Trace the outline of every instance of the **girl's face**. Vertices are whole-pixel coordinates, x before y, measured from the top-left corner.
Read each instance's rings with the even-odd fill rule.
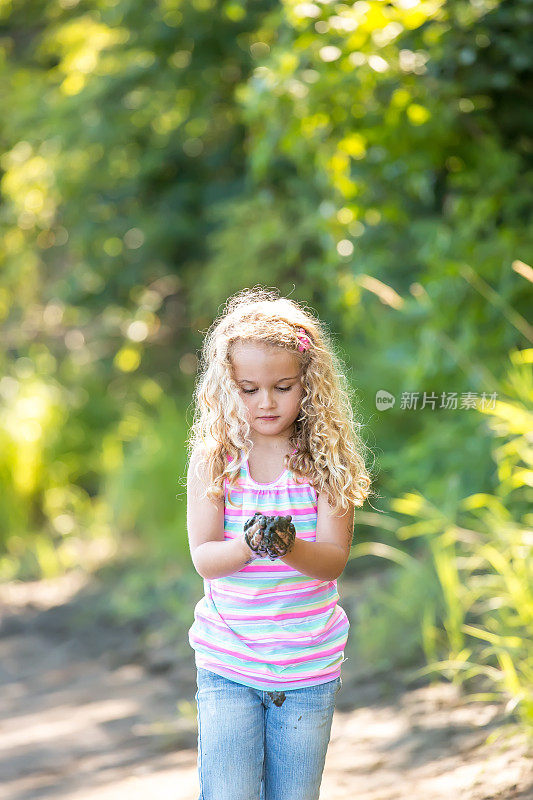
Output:
[[[265,443],[270,440],[286,439],[292,434],[294,423],[299,414],[304,391],[301,382],[300,366],[297,357],[292,353],[280,347],[272,347],[254,343],[237,341],[234,345],[231,358],[234,370],[234,376],[239,388],[239,393],[248,411],[248,420],[256,442]]]

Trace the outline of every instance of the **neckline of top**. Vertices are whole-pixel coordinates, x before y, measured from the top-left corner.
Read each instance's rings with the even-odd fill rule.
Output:
[[[244,467],[248,481],[253,485],[263,488],[271,487],[277,485],[282,479],[289,471],[289,468],[285,468],[282,472],[274,481],[267,483],[260,483],[254,480],[250,473],[248,462],[248,457],[244,461]],[[291,454],[294,454],[298,448],[295,448]]]

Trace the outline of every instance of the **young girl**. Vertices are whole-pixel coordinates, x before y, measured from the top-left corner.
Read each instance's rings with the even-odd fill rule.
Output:
[[[199,800],[318,800],[322,776],[349,627],[347,615],[338,603],[337,580],[346,565],[352,541],[355,506],[361,506],[370,492],[370,480],[350,402],[348,383],[322,323],[300,305],[271,291],[255,287],[229,298],[224,311],[208,331],[202,351],[202,363],[195,394],[195,415],[189,442],[190,457],[187,478],[187,523],[191,558],[198,573],[204,578],[204,596],[196,605],[188,639],[195,652],[197,679]],[[257,512],[270,516],[291,516],[296,535],[280,531],[276,553],[263,555],[251,546],[262,537],[258,522],[249,528],[248,545],[244,525]]]

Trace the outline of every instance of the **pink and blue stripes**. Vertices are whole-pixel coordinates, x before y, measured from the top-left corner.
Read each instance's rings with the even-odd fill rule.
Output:
[[[248,686],[260,689],[283,690],[313,685],[332,680],[340,675],[350,622],[338,602],[337,580],[324,581],[305,576],[278,559],[271,561],[267,558],[258,558],[232,575],[212,580],[204,579],[204,595],[194,608],[194,621],[189,631],[189,641],[195,652],[196,665]],[[299,484],[287,469],[271,484],[260,484],[251,479],[246,460],[240,470],[239,485],[231,489],[232,506],[227,501],[228,486],[225,482],[225,540],[243,536],[243,523],[257,511],[266,514],[291,514],[298,538],[315,542],[317,518],[317,493],[309,483]]]

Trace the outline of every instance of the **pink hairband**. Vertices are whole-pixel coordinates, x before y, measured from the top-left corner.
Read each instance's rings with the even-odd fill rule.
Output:
[[[308,350],[310,346],[311,341],[304,328],[299,327],[297,333],[297,337],[299,340],[298,350],[301,352]]]

